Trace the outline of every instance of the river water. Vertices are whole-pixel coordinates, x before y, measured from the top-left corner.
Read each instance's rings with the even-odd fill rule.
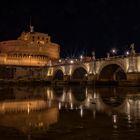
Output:
[[[0,140],[42,140],[40,139],[49,140],[125,140],[140,140],[140,88],[132,87],[98,87],[78,85],[72,86],[60,86],[56,87],[50,86],[34,85],[10,86],[1,86],[0,89]]]

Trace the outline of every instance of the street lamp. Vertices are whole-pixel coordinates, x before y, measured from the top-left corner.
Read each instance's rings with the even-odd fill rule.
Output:
[[[113,55],[117,54],[117,52],[116,48],[112,48],[111,51],[112,55],[115,56]]]
[[[83,56],[83,55],[80,55],[80,59],[82,62]]]
[[[128,51],[126,51],[125,54],[127,56],[131,53]]]
[[[59,59],[59,63],[63,62],[61,61],[63,60]]]
[[[70,63],[73,64],[75,62],[72,60],[70,60]]]

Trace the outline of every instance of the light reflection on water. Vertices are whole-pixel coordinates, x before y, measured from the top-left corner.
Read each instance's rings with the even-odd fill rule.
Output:
[[[110,139],[139,139],[140,135],[139,133],[140,127],[140,88],[128,88],[102,87],[98,88],[79,86],[73,86],[71,87],[67,86],[63,87],[59,86],[59,87],[36,86],[35,88],[31,87],[24,86],[16,87],[18,86],[8,87],[5,86],[0,89],[0,139],[9,139],[13,137],[13,139],[40,139],[38,138],[45,139],[63,139]]]

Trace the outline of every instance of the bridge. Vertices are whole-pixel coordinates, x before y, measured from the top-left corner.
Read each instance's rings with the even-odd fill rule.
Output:
[[[134,84],[139,83],[140,77],[140,54],[135,52],[134,46],[132,43],[130,53],[127,55],[115,56],[117,55],[111,56],[109,56],[109,55],[105,58],[96,59],[95,56],[91,57],[84,57],[82,56],[78,59],[60,59],[54,62],[54,61],[39,58],[41,59],[29,56],[25,59],[25,55],[19,59],[19,57],[15,58],[16,57],[8,58],[10,57],[6,55],[0,55],[0,79],[13,80],[17,81],[18,80],[24,80],[31,81],[29,80],[47,81],[53,83],[57,83],[78,82],[88,82],[88,83],[113,81],[114,82],[119,81],[119,83],[124,81],[131,82],[133,81]]]
[[[136,53],[133,45],[131,45],[131,50],[129,55],[115,56],[111,56],[113,57],[108,56],[105,58],[95,59],[95,55],[93,58],[88,59],[81,57],[83,58],[77,59],[61,59],[56,63],[50,63],[50,64],[47,68],[47,74],[46,78],[49,80],[54,81],[139,81],[140,79],[140,54],[138,54]]]

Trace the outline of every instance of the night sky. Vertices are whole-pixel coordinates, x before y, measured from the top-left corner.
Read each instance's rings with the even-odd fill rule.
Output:
[[[32,24],[37,32],[41,32],[48,33],[52,37],[52,41],[60,44],[61,48],[61,57],[77,57],[81,54],[91,56],[91,52],[95,51],[97,57],[102,57],[106,56],[106,53],[110,51],[111,48],[116,47],[118,50],[118,54],[123,54],[125,50],[129,49],[129,45],[132,43],[135,43],[135,47],[138,52],[140,52],[140,4],[139,0],[83,0],[46,0],[42,1],[37,0],[31,1],[26,2],[25,0],[21,1],[21,0],[16,1],[12,0],[10,1],[5,0],[1,5],[0,10],[0,41],[12,39],[16,39],[20,35],[22,31],[29,31],[30,16],[31,18]]]

